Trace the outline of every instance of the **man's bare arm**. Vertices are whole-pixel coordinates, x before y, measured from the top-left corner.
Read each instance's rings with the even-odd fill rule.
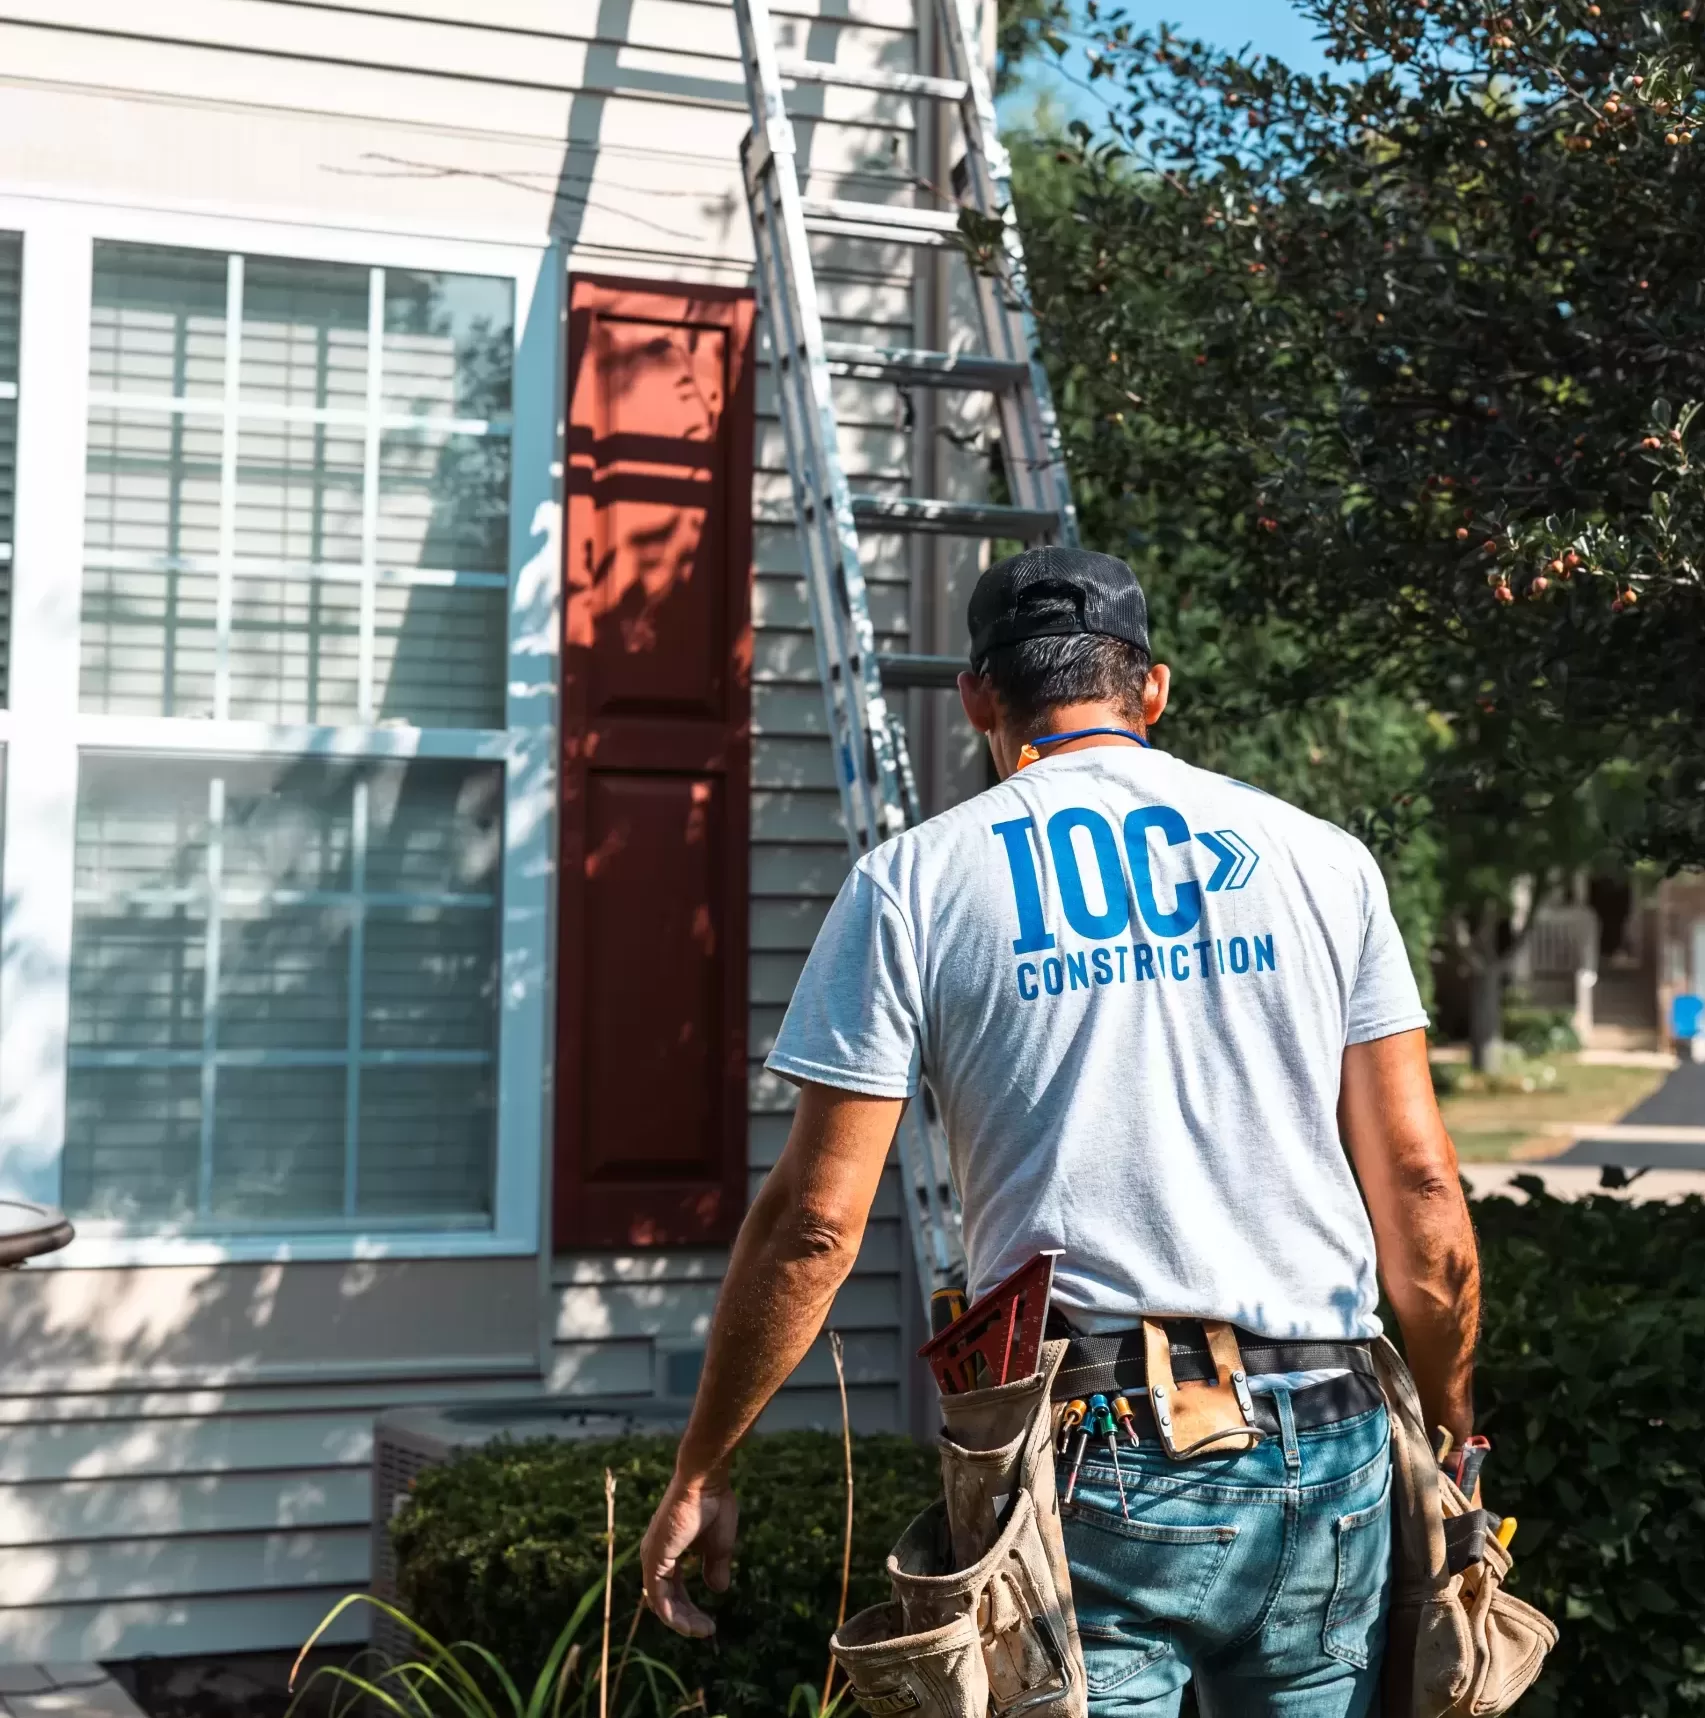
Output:
[[[712,1324],[701,1380],[672,1480],[640,1548],[645,1591],[652,1608],[671,1628],[693,1636],[713,1633],[711,1619],[687,1598],[679,1571],[680,1558],[695,1545],[702,1551],[706,1583],[719,1592],[727,1586],[738,1515],[727,1477],[728,1462],[737,1444],[810,1348],[855,1260],[903,1105],[899,1100],[871,1098],[809,1083],[803,1089],[785,1150],[747,1213],[734,1246]]]
[[[1472,1364],[1479,1323],[1479,1269],[1475,1240],[1459,1178],[1456,1153],[1440,1117],[1429,1070],[1424,1032],[1417,1029],[1346,1048],[1343,1060],[1339,1121],[1369,1210],[1377,1246],[1379,1274],[1401,1326],[1406,1352],[1429,1427],[1445,1426],[1459,1442],[1473,1430]]]

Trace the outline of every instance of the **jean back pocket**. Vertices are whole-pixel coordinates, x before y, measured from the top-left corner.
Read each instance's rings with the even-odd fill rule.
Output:
[[[1214,1524],[1188,1525],[1146,1520],[1126,1520],[1101,1508],[1077,1504],[1064,1506],[1067,1545],[1089,1691],[1094,1696],[1120,1687],[1170,1652],[1173,1630],[1187,1627],[1198,1618],[1239,1534],[1236,1526]]]
[[[1378,1651],[1386,1618],[1392,1539],[1390,1499],[1390,1468],[1376,1503],[1338,1519],[1335,1525],[1337,1571],[1323,1631],[1322,1646],[1331,1657],[1365,1669]]]

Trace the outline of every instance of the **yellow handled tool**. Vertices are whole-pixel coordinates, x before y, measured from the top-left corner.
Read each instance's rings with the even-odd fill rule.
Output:
[[[1515,1535],[1518,1525],[1517,1518],[1513,1517],[1502,1518],[1494,1536],[1500,1545],[1507,1551]]]
[[[1070,1437],[1081,1426],[1088,1411],[1088,1402],[1080,1398],[1071,1400],[1064,1411],[1057,1433],[1057,1447],[1060,1453],[1065,1453]]]
[[[964,1291],[958,1287],[936,1288],[930,1297],[931,1335],[938,1335],[965,1313],[967,1305]]]

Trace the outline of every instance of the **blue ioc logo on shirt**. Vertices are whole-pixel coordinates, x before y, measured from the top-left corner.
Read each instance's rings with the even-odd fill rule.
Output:
[[[1171,806],[1155,805],[1132,810],[1123,821],[1122,844],[1132,887],[1128,893],[1118,837],[1106,816],[1091,807],[1065,807],[1047,820],[1046,841],[1067,926],[1080,937],[1104,944],[1131,930],[1131,894],[1148,933],[1158,940],[1152,947],[1145,941],[1018,965],[1019,995],[1029,1001],[1039,993],[1153,979],[1183,980],[1274,969],[1276,964],[1271,934],[1185,941],[1201,922],[1205,894],[1243,890],[1259,865],[1259,853],[1232,829],[1196,832],[1193,838],[1213,856],[1216,866],[1205,882],[1192,878],[1174,884],[1170,909],[1159,900],[1151,859],[1150,832],[1172,847],[1189,846],[1193,836],[1184,817]],[[1013,943],[1014,955],[1045,954],[1057,945],[1045,922],[1036,863],[1034,818],[1024,817],[990,826],[1004,845],[1020,933]],[[1074,835],[1081,829],[1087,837],[1100,883],[1101,909],[1090,907]]]

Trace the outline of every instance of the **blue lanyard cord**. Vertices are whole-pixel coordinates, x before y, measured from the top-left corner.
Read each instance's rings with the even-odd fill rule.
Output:
[[[1032,739],[1028,744],[1034,748],[1094,736],[1106,735],[1130,739],[1146,749],[1151,749],[1147,739],[1134,731],[1116,727],[1092,727],[1079,730],[1042,736]]]

